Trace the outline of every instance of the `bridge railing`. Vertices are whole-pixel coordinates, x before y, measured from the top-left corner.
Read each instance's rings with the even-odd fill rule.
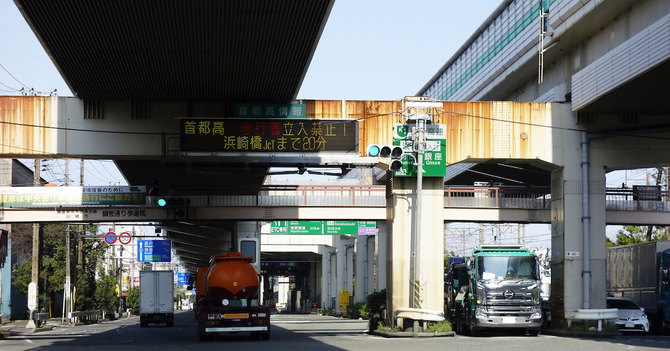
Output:
[[[445,192],[444,207],[464,207],[487,208],[513,208],[536,209],[550,209],[550,189],[547,187],[535,187],[531,188],[519,187],[513,187],[509,188],[501,187],[486,187],[477,186],[473,187],[446,187],[444,191]]]
[[[214,193],[188,196],[193,206],[313,206],[334,207],[343,206],[378,207],[386,205],[386,187],[382,185],[343,185],[301,186],[282,186],[262,188],[249,195],[223,195]],[[458,186],[444,188],[444,207],[489,208],[546,209],[551,209],[551,196],[549,187],[504,187]],[[643,211],[670,211],[670,191],[644,191],[620,188],[607,188],[606,193],[606,210]]]
[[[640,188],[606,188],[606,210],[632,211],[670,211],[670,191],[661,191],[659,186],[647,186]]]

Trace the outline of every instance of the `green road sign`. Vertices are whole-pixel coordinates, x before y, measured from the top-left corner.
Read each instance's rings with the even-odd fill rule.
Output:
[[[273,221],[271,224],[271,233],[276,234],[301,235],[374,235],[376,232],[376,221]]]
[[[446,162],[445,158],[446,152],[446,125],[434,125],[430,124],[426,126],[426,143],[423,155],[423,177],[444,177],[446,173]],[[402,168],[393,175],[400,177],[416,177],[418,168],[416,163],[417,153],[414,149],[414,143],[411,137],[414,132],[415,125],[401,124],[394,124],[394,145],[402,146],[404,153],[402,160]]]

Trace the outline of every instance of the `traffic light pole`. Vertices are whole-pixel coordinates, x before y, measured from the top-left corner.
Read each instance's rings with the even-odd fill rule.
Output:
[[[412,304],[414,308],[421,308],[420,280],[421,274],[420,266],[421,254],[421,212],[423,180],[423,140],[424,136],[423,131],[425,127],[425,120],[420,118],[416,121],[417,125],[417,145],[416,149],[417,153],[417,175],[415,219],[415,231],[413,239],[414,249],[414,254],[413,285],[412,290],[413,302]],[[419,320],[413,321],[413,332],[419,332]]]

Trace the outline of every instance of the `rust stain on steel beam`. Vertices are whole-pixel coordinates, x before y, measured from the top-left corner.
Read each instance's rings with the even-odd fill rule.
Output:
[[[536,158],[549,159],[552,148],[551,129],[542,126],[551,126],[550,110],[547,103],[501,102],[443,102],[443,109],[435,118],[435,123],[444,124],[447,129],[446,152],[446,163],[455,163],[466,159],[514,158]],[[0,146],[1,154],[5,157],[31,157],[54,154],[58,151],[52,148],[56,136],[67,138],[67,133],[55,132],[47,127],[54,125],[57,118],[58,97],[7,96],[0,98],[0,135],[2,139]],[[359,121],[359,156],[365,156],[368,144],[391,144],[393,139],[393,123],[403,123],[404,118],[401,114],[404,104],[403,100],[372,101],[356,100],[302,100],[306,107],[307,118],[326,119],[355,119]]]
[[[448,102],[444,101],[442,112],[436,115],[434,123],[445,124],[447,129],[447,138],[446,159],[447,163],[455,163],[469,158],[478,159],[488,159],[496,157],[511,158],[539,158],[549,159],[551,148],[551,129],[543,127],[551,124],[549,110],[546,103],[506,102]],[[339,118],[359,120],[359,155],[364,156],[368,145],[373,144],[392,144],[394,123],[402,123],[404,119],[399,112],[403,107],[403,100],[385,101],[304,100],[309,118]]]
[[[0,100],[0,134],[2,142],[0,144],[0,153],[4,157],[20,157],[39,156],[52,154],[52,129],[43,127],[51,126],[56,108],[57,97],[29,96],[2,96]]]

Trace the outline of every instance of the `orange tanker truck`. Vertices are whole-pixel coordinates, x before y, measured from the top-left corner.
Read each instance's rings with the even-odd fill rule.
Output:
[[[250,332],[253,339],[269,340],[270,334],[270,307],[260,305],[259,296],[259,275],[252,263],[253,257],[244,257],[238,252],[230,252],[223,255],[216,255],[211,258],[209,267],[199,267],[197,273],[195,310],[197,332],[199,340],[203,341],[222,333]]]

